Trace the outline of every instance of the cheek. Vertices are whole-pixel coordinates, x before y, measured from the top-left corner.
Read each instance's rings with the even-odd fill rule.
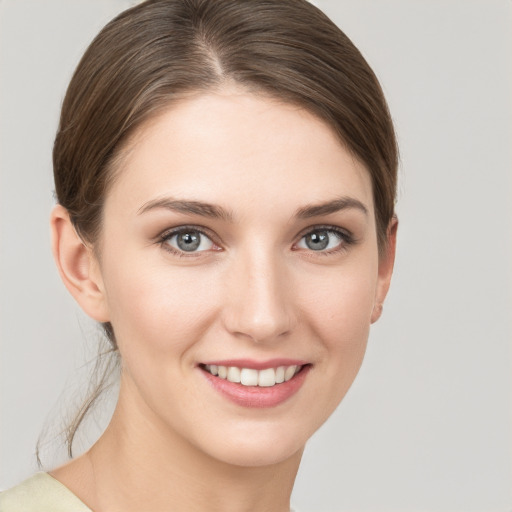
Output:
[[[371,261],[364,265],[351,266],[351,268],[337,269],[323,280],[310,287],[311,291],[308,295],[303,307],[303,315],[307,324],[312,331],[312,336],[321,342],[318,347],[320,359],[326,362],[321,369],[325,378],[322,384],[329,387],[330,392],[326,394],[324,389],[314,390],[327,398],[326,411],[328,416],[341,400],[350,387],[358,372],[363,360],[369,335],[371,314],[372,313],[377,279],[377,265]]]
[[[200,338],[208,319],[213,315],[218,301],[211,282],[207,274],[197,269],[187,269],[173,268],[167,265],[149,267],[142,265],[119,262],[108,271],[109,280],[106,284],[111,321],[121,352],[127,348],[132,351],[157,353],[161,355],[181,353]]]
[[[342,350],[360,342],[368,334],[373,307],[377,280],[377,265],[370,261],[366,263],[360,259],[357,265],[351,265],[344,268],[336,268],[311,282],[304,292],[304,314],[310,317],[310,323],[318,332],[321,338],[333,350]]]

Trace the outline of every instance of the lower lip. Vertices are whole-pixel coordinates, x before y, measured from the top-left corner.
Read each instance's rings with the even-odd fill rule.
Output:
[[[298,392],[304,381],[311,367],[307,365],[290,380],[270,387],[250,386],[245,386],[239,383],[233,383],[227,380],[214,376],[205,370],[201,369],[200,370],[213,388],[225,397],[236,404],[244,407],[253,408],[265,408],[276,407],[289,399]]]

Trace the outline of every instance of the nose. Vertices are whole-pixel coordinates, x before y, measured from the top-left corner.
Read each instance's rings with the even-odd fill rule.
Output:
[[[291,288],[284,264],[279,262],[277,258],[270,253],[264,254],[261,250],[259,254],[253,253],[237,259],[230,269],[226,289],[227,296],[223,313],[225,328],[233,335],[260,343],[276,341],[291,333],[297,321],[297,317],[293,305]]]

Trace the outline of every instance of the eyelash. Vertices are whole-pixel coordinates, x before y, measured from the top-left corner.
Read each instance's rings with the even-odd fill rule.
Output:
[[[348,231],[332,225],[319,225],[310,227],[299,235],[299,241],[316,232],[323,232],[334,233],[340,240],[339,246],[333,249],[325,251],[323,250],[317,251],[304,249],[313,255],[330,256],[345,251],[351,246],[357,243],[357,241],[352,234]],[[163,249],[179,257],[198,257],[201,253],[206,251],[190,251],[189,253],[177,249],[171,246],[168,242],[175,236],[183,233],[192,232],[196,232],[208,238],[216,247],[220,246],[215,241],[215,237],[207,230],[199,226],[190,225],[186,225],[163,232],[158,238],[158,242]],[[293,249],[299,251],[303,249]]]
[[[333,233],[341,240],[338,246],[332,249],[328,250],[315,251],[311,249],[309,250],[305,249],[308,253],[317,256],[329,256],[341,253],[348,250],[349,247],[355,245],[357,241],[351,232],[340,228],[338,226],[326,225],[318,225],[309,228],[300,235],[299,241],[311,234],[321,232],[327,232],[331,234]],[[298,251],[302,249],[294,249]]]
[[[207,238],[216,246],[219,246],[215,241],[215,237],[208,231],[201,227],[192,225],[186,225],[166,231],[159,236],[158,242],[162,247],[165,250],[178,257],[198,257],[201,253],[207,251],[200,251],[198,252],[192,251],[188,253],[185,251],[181,251],[173,247],[168,243],[174,236],[189,232],[195,232],[199,233]]]

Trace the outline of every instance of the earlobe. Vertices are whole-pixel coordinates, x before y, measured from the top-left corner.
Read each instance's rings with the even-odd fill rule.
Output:
[[[379,261],[378,280],[373,310],[371,317],[371,323],[376,322],[382,314],[383,308],[383,303],[389,289],[394,265],[396,250],[396,241],[398,224],[398,220],[396,216],[394,216],[389,224],[387,232],[387,245],[384,253],[380,256]]]
[[[87,315],[99,322],[107,322],[109,319],[101,275],[98,263],[92,249],[86,245],[77,233],[71,221],[67,210],[60,205],[56,205],[52,212],[50,220],[52,239],[52,251],[61,278],[66,287]]]

